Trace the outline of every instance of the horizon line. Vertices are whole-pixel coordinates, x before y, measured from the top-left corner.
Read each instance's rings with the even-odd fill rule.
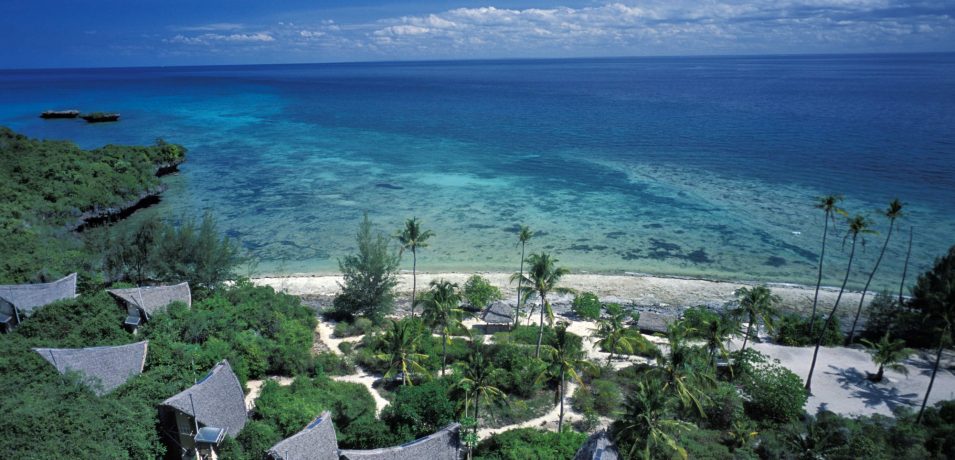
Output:
[[[207,68],[214,67],[294,66],[325,65],[333,66],[340,65],[371,64],[409,64],[489,62],[546,61],[567,61],[643,59],[706,58],[732,58],[736,57],[763,58],[798,57],[900,56],[937,55],[955,54],[955,51],[928,51],[908,52],[900,51],[898,52],[862,52],[840,53],[789,53],[715,54],[657,55],[622,55],[559,57],[511,57],[489,58],[433,59],[409,59],[334,61],[292,62],[279,63],[189,64],[161,65],[66,67],[0,67],[0,72],[7,71],[73,70],[145,69]]]

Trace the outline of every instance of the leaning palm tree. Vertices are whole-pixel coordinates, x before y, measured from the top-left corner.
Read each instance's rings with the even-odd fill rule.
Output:
[[[701,416],[705,416],[703,404],[708,398],[705,392],[715,385],[716,380],[708,365],[701,365],[693,348],[686,343],[688,336],[696,330],[688,327],[684,321],[680,320],[669,324],[665,336],[667,340],[666,352],[658,357],[658,364],[649,371],[651,375],[657,375],[664,383],[663,390],[675,396],[684,408],[695,408]]]
[[[521,277],[518,278],[518,297],[515,312],[514,326],[516,327],[520,325],[520,319],[523,296],[521,296],[523,280],[523,268],[525,260],[525,250],[527,242],[533,237],[534,233],[527,225],[521,225],[518,233],[519,241],[521,248],[521,254],[520,271]]]
[[[667,394],[654,386],[639,381],[636,391],[627,396],[624,406],[623,418],[613,423],[612,429],[616,444],[631,444],[626,459],[636,458],[638,447],[640,451],[638,457],[644,460],[650,460],[654,458],[670,458],[674,453],[684,460],[688,458],[686,450],[678,444],[676,432],[694,429],[693,425],[673,418],[669,412]]]
[[[851,238],[851,248],[845,276],[841,287],[836,299],[834,306],[821,331],[826,331],[835,317],[843,294],[849,278],[857,244],[861,238],[864,246],[864,234],[876,233],[869,229],[870,221],[861,215],[856,215],[848,222],[849,228],[845,238]],[[819,332],[808,376],[805,385],[807,391],[811,392],[811,382],[819,350],[825,337],[825,332]]]
[[[401,245],[401,253],[405,250],[411,250],[413,257],[413,281],[411,301],[411,316],[414,317],[414,311],[416,300],[416,252],[418,248],[423,248],[427,247],[427,240],[435,234],[430,230],[421,230],[420,224],[414,216],[405,222],[404,228],[398,231],[395,236]]]
[[[939,367],[943,349],[951,345],[953,338],[953,324],[955,324],[955,246],[952,246],[945,255],[937,259],[932,269],[920,275],[912,291],[911,306],[923,311],[925,324],[934,325],[934,332],[938,333],[938,345],[931,378],[917,418],[917,423],[920,422],[932,390]]]
[[[564,267],[556,267],[557,259],[552,258],[547,254],[542,252],[538,254],[531,254],[528,258],[529,268],[527,274],[517,273],[511,276],[511,282],[519,281],[522,286],[518,296],[526,297],[537,296],[540,300],[540,320],[538,340],[534,356],[539,358],[544,328],[545,313],[552,324],[554,316],[550,304],[547,299],[547,295],[552,292],[561,294],[572,293],[571,289],[559,287],[558,284],[563,276],[570,272]]]
[[[709,353],[709,357],[715,369],[717,366],[717,357],[727,359],[729,355],[729,350],[726,345],[728,340],[739,328],[739,323],[731,315],[723,314],[707,322],[700,331],[705,341],[705,346]]]
[[[493,384],[499,373],[498,369],[494,368],[492,363],[485,361],[484,356],[478,347],[474,347],[459,371],[454,374],[460,376],[454,384],[455,388],[462,388],[473,395],[475,427],[474,432],[478,432],[479,416],[479,411],[482,398],[488,403],[498,399],[506,400],[506,395]]]
[[[442,335],[442,363],[441,376],[445,375],[447,359],[447,345],[451,342],[450,335],[457,331],[463,331],[469,334],[468,329],[461,323],[466,312],[459,307],[462,301],[462,297],[457,284],[444,280],[431,280],[429,291],[422,295],[422,319],[432,330],[438,329]]]
[[[625,323],[631,315],[618,304],[611,303],[604,306],[606,315],[597,320],[596,329],[593,330],[593,337],[597,339],[594,346],[604,350],[608,350],[607,365],[611,365],[614,354],[620,352],[631,354],[636,350],[647,348],[647,342],[641,339],[637,332],[627,327]]]
[[[890,225],[883,245],[874,267],[870,273],[861,295],[856,314],[846,341],[847,346],[852,343],[856,326],[859,319],[866,295],[868,289],[877,271],[885,253],[893,232],[895,222],[902,214],[902,204],[898,199],[894,199],[883,214],[889,219]]]
[[[387,361],[388,370],[383,377],[387,379],[399,375],[404,386],[413,385],[412,374],[417,373],[427,376],[427,370],[419,363],[429,356],[417,352],[421,336],[420,323],[412,319],[392,322],[392,329],[384,333],[384,341],[385,351],[375,355],[377,359]]]
[[[555,331],[555,339],[552,345],[546,347],[549,362],[554,371],[552,375],[558,378],[557,392],[555,396],[559,403],[558,433],[562,433],[562,426],[564,415],[565,383],[568,376],[583,387],[583,382],[578,371],[584,369],[595,369],[592,363],[586,360],[579,338],[567,331],[568,323],[562,321],[557,324]]]
[[[813,334],[819,291],[820,291],[822,275],[828,228],[830,220],[835,224],[835,214],[846,215],[845,211],[837,206],[839,202],[844,198],[840,195],[828,195],[817,198],[816,208],[821,209],[825,212],[823,237],[819,262],[817,280],[813,302],[810,323],[810,338]]]
[[[733,315],[739,319],[747,321],[748,325],[744,335],[744,341],[741,350],[745,350],[748,340],[752,335],[752,331],[755,325],[758,331],[758,323],[762,322],[768,330],[774,329],[775,319],[778,315],[776,305],[780,302],[780,298],[772,293],[771,289],[765,285],[759,285],[752,288],[743,287],[738,289],[735,293],[739,301],[739,305],[737,309],[733,310]]]
[[[888,332],[877,342],[872,342],[866,339],[861,339],[860,342],[866,346],[874,363],[879,366],[876,374],[870,378],[876,382],[881,382],[884,376],[885,367],[908,376],[908,369],[901,362],[905,360],[913,351],[905,347],[905,341],[901,339],[892,340]]]

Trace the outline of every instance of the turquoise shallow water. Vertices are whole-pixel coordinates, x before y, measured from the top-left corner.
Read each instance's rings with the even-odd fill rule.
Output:
[[[846,194],[845,208],[872,215],[898,195],[908,207],[876,282],[881,286],[897,285],[909,226],[916,227],[911,273],[922,271],[955,240],[955,55],[895,56],[678,58],[33,71],[0,71],[0,123],[35,137],[72,139],[87,148],[109,143],[148,143],[159,137],[188,146],[191,155],[159,205],[144,212],[178,216],[213,210],[223,230],[256,257],[260,274],[336,271],[336,259],[352,249],[355,229],[364,210],[390,234],[413,215],[438,234],[418,259],[422,270],[514,270],[518,261],[515,226],[524,222],[539,232],[528,250],[550,250],[572,271],[641,273],[814,283],[823,215],[812,208],[813,196],[832,192]],[[121,123],[97,125],[37,119],[41,109],[74,108],[123,112]],[[831,239],[825,282],[838,285],[847,260],[840,223]],[[860,287],[877,254],[884,234],[870,236],[849,283]]]

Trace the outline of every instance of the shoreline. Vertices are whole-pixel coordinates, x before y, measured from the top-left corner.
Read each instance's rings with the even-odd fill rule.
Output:
[[[606,302],[632,303],[642,306],[647,306],[680,308],[701,305],[715,306],[735,300],[734,293],[738,288],[766,284],[781,298],[780,307],[785,310],[803,312],[811,308],[815,287],[793,283],[777,282],[731,281],[639,274],[625,274],[621,275],[573,273],[563,277],[561,285],[582,292],[592,292]],[[298,274],[283,276],[263,276],[252,278],[254,284],[268,285],[279,291],[301,296],[333,296],[340,291],[338,284],[342,279],[341,274]],[[516,286],[509,283],[510,273],[498,272],[439,272],[439,273],[417,273],[418,291],[424,290],[432,279],[446,279],[462,286],[470,275],[479,274],[501,289],[506,298],[516,296]],[[839,288],[824,285],[819,292],[818,307],[824,312],[832,307],[838,294]],[[853,312],[863,293],[846,289],[840,303],[842,314]],[[411,292],[412,274],[401,272],[398,276],[397,292],[407,294]],[[871,291],[866,296],[867,306],[876,294]]]

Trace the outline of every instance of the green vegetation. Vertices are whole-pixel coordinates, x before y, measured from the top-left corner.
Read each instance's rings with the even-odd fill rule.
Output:
[[[463,296],[472,310],[482,310],[492,303],[503,299],[503,295],[500,289],[492,284],[484,277],[475,274],[468,278],[463,288]]]
[[[842,209],[838,207],[838,203],[844,198],[840,195],[825,195],[817,198],[815,208],[823,210],[825,214],[824,223],[824,230],[822,240],[818,269],[817,280],[810,317],[810,336],[812,336],[815,330],[815,322],[819,293],[821,285],[827,236],[830,221],[835,225],[835,215],[840,215],[847,216],[846,212]]]
[[[392,311],[394,304],[394,289],[397,283],[396,276],[400,258],[390,247],[389,239],[380,232],[374,232],[372,223],[365,213],[357,234],[357,253],[339,259],[339,266],[345,281],[341,286],[342,292],[335,297],[332,313],[341,319],[350,319],[359,316],[364,316],[376,322]]]
[[[570,272],[566,268],[556,267],[557,259],[551,258],[549,254],[543,252],[538,254],[531,254],[528,258],[529,268],[526,276],[522,273],[512,274],[511,281],[519,281],[520,288],[519,297],[524,299],[534,296],[540,299],[540,310],[539,333],[534,356],[539,357],[543,334],[545,313],[549,324],[553,323],[554,315],[550,304],[547,299],[547,295],[551,293],[563,294],[573,292],[569,289],[558,286],[561,278]]]
[[[526,225],[520,225],[518,233],[518,239],[521,246],[521,260],[518,281],[518,298],[514,321],[514,327],[519,326],[522,312],[522,308],[525,301],[524,297],[519,294],[523,292],[524,269],[526,244],[534,235],[533,231]]]
[[[82,150],[72,142],[36,140],[17,134],[5,127],[0,128],[0,242],[0,283],[13,283],[51,279],[79,270],[89,273],[90,256],[77,236],[68,231],[83,223],[84,217],[104,217],[118,213],[120,209],[134,204],[147,194],[157,193],[162,188],[156,173],[163,167],[175,165],[184,161],[186,148],[158,140],[155,146],[143,147],[108,145],[98,149]]]
[[[833,318],[830,322],[823,321],[822,317],[817,317],[814,321],[807,317],[793,313],[785,313],[777,320],[773,336],[775,343],[788,346],[810,346],[815,344],[821,333],[823,346],[838,346],[843,344],[843,338],[838,317]],[[823,324],[825,329],[816,328],[815,335],[811,335],[809,329],[813,323]]]
[[[505,431],[480,442],[474,453],[474,460],[571,460],[581,445],[588,438],[585,434],[573,432],[558,433],[528,428]]]
[[[879,366],[876,374],[869,378],[876,382],[882,381],[884,374],[884,369],[887,368],[908,376],[908,369],[900,363],[914,352],[910,349],[905,348],[905,341],[900,339],[892,340],[888,332],[879,342],[872,342],[862,338],[861,341],[867,348],[872,357],[873,363]]]
[[[596,344],[603,351],[608,352],[607,365],[611,365],[614,354],[618,353],[627,354],[639,354],[645,356],[655,356],[658,351],[654,345],[643,337],[638,330],[627,327],[625,323],[631,318],[631,314],[627,312],[618,304],[607,304],[604,308],[607,315],[597,320],[597,327],[593,332],[593,336],[597,339]],[[637,323],[639,317],[638,313],[632,322]]]
[[[588,320],[595,321],[600,318],[602,307],[600,300],[594,293],[588,292],[584,292],[575,295],[572,305],[573,312],[582,318]]]
[[[447,365],[447,345],[451,343],[451,335],[458,331],[468,332],[462,323],[464,311],[459,307],[462,299],[456,284],[443,280],[432,280],[430,290],[422,296],[421,302],[423,307],[422,318],[424,322],[430,329],[439,331],[442,337],[442,358],[441,375],[444,376]]]
[[[854,336],[864,303],[868,289],[879,267],[884,256],[893,232],[896,219],[902,216],[902,204],[898,199],[894,199],[889,205],[883,215],[889,219],[889,228],[880,253],[863,289],[855,316],[846,341],[846,345],[853,343]]]
[[[749,288],[744,287],[737,290],[735,294],[739,300],[739,307],[733,312],[739,320],[748,323],[744,334],[744,341],[741,349],[745,350],[747,342],[750,338],[754,338],[752,329],[757,328],[760,322],[770,331],[774,330],[775,319],[778,315],[777,305],[780,301],[779,297],[773,294],[767,286],[761,285]]]

